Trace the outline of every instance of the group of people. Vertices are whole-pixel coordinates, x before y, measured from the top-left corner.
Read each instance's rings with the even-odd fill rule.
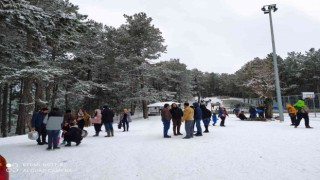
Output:
[[[171,109],[169,104],[165,104],[161,112],[161,119],[163,123],[164,128],[163,129],[163,138],[172,138],[168,134],[170,127],[171,119],[173,123],[173,132],[174,136],[184,135],[180,131],[180,129],[182,122],[185,122],[185,129],[186,135],[183,139],[189,139],[194,137],[192,136],[201,136],[205,133],[209,133],[209,124],[212,116],[213,122],[214,120],[213,126],[217,121],[216,113],[221,120],[220,126],[225,128],[225,120],[228,115],[226,109],[221,105],[218,110],[213,110],[213,112],[206,108],[206,104],[200,104],[196,101],[191,107],[187,101],[184,105],[184,111],[174,103],[171,104]],[[203,122],[205,129],[202,133],[201,120]],[[194,126],[196,126],[196,132],[197,133],[193,134],[194,130]]]
[[[63,140],[61,144],[65,144],[66,147],[71,146],[71,142],[75,142],[77,147],[80,144],[86,131],[85,132],[84,127],[87,127],[93,124],[95,131],[95,135],[92,136],[96,137],[100,135],[101,129],[103,124],[104,125],[106,133],[105,137],[114,137],[113,120],[115,115],[114,111],[105,105],[101,109],[99,108],[95,109],[94,114],[91,116],[81,107],[75,115],[68,109],[63,115],[58,108],[53,108],[52,111],[48,112],[48,108],[45,107],[38,111],[33,114],[31,122],[32,126],[32,131],[37,131],[39,135],[37,142],[38,145],[48,144],[47,150],[60,149],[59,145],[60,137],[60,133]],[[124,109],[120,116],[120,121],[123,125],[125,131],[129,131],[129,122],[131,122],[131,115],[126,108]]]
[[[309,110],[307,106],[306,104],[305,106],[304,100],[300,99],[293,105],[287,103],[286,106],[289,116],[291,120],[291,126],[294,126],[296,129],[300,124],[300,123],[303,118],[305,121],[305,127],[308,128],[312,128],[309,123],[309,116],[308,114]],[[256,109],[254,106],[250,106],[249,110],[250,118],[257,118],[256,114],[258,113],[259,117],[260,118],[264,118],[264,109],[263,105],[260,104]],[[245,116],[244,111],[242,111],[237,114],[238,110],[233,110],[234,113],[239,119],[244,120],[249,119]]]
[[[300,124],[301,120],[304,119],[305,121],[305,127],[308,128],[312,128],[309,123],[309,114],[308,116],[309,111],[308,107],[307,107],[302,99],[299,99],[293,106],[287,102],[286,107],[291,120],[291,125],[295,127],[296,129]]]

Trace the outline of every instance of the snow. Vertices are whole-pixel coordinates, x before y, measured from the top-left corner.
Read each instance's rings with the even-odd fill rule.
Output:
[[[115,128],[115,137],[107,138],[102,136],[92,137],[94,131],[92,126],[87,128],[89,134],[79,146],[65,147],[61,146],[61,150],[47,151],[45,146],[38,146],[35,141],[28,140],[26,135],[4,138],[0,139],[0,152],[12,166],[10,175],[12,180],[29,179],[35,180],[40,179],[100,179],[117,180],[186,179],[249,180],[298,180],[302,179],[315,180],[320,178],[320,143],[319,138],[320,134],[319,119],[310,114],[311,118],[311,125],[315,129],[307,129],[303,127],[304,122],[296,129],[290,126],[289,116],[285,115],[285,122],[273,121],[262,122],[248,121],[239,121],[233,114],[226,118],[226,127],[214,126],[209,127],[210,133],[204,133],[202,137],[195,137],[191,139],[182,139],[182,136],[174,136],[170,139],[162,139],[162,124],[159,116],[152,116],[148,119],[134,118],[128,133]],[[185,135],[184,128],[181,130]],[[172,128],[170,132],[172,136]]]

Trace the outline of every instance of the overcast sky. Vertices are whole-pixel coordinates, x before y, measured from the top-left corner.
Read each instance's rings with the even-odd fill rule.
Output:
[[[126,22],[122,14],[132,15],[139,12],[145,12],[148,16],[153,18],[153,24],[161,30],[167,46],[167,53],[162,55],[161,60],[168,60],[172,58],[179,58],[181,62],[186,64],[189,69],[196,68],[204,72],[227,73],[233,73],[239,69],[247,62],[257,57],[264,58],[267,54],[272,52],[271,38],[269,22],[269,17],[261,11],[262,5],[272,4],[277,3],[278,10],[273,15],[273,19],[277,54],[284,58],[286,57],[288,52],[294,51],[303,53],[313,47],[319,50],[320,46],[320,0],[279,0],[275,1],[265,0],[89,0],[70,0],[73,4],[78,5],[80,9],[80,13],[88,15],[90,19],[112,26],[117,27]]]

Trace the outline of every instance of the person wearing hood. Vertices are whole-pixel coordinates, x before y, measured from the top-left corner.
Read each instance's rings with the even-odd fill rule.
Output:
[[[202,112],[202,117],[205,128],[204,134],[205,133],[209,133],[208,127],[210,122],[211,115],[211,111],[206,108],[205,104],[201,104],[200,107],[200,108]]]
[[[287,110],[291,120],[291,126],[294,126],[296,123],[296,110],[291,104],[287,103],[286,106]]]
[[[195,135],[196,136],[202,136],[201,120],[202,118],[202,112],[199,106],[199,103],[198,102],[194,102],[193,104],[194,108],[194,119],[196,124],[197,132]]]
[[[170,122],[172,118],[172,116],[169,110],[169,104],[166,103],[163,108],[161,112],[161,118],[164,126],[163,130],[163,134],[164,138],[170,138],[172,137],[168,135],[168,131],[170,127]]]
[[[180,133],[181,119],[183,115],[183,113],[181,109],[181,108],[178,107],[176,103],[172,103],[171,107],[170,112],[172,116],[173,126],[173,131],[175,136],[180,135],[184,135]]]
[[[308,128],[313,128],[311,127],[310,127],[309,123],[309,119],[308,112],[309,111],[308,107],[307,107],[302,99],[300,99],[300,101],[299,99],[295,105],[294,103],[294,107],[298,108],[297,109],[297,119],[295,124],[295,128],[297,128],[299,125],[302,118],[305,120],[305,127]]]

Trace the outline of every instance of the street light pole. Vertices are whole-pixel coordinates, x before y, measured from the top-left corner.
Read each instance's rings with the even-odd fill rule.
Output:
[[[280,120],[282,123],[284,120],[283,109],[282,102],[281,93],[279,76],[278,72],[278,68],[276,51],[274,37],[273,25],[272,20],[272,9],[275,13],[276,9],[277,11],[276,4],[271,4],[273,5],[269,5],[263,6],[262,11],[264,11],[265,14],[269,14],[270,26],[271,32],[271,36],[273,52],[273,61],[275,77],[276,91],[278,107]]]

